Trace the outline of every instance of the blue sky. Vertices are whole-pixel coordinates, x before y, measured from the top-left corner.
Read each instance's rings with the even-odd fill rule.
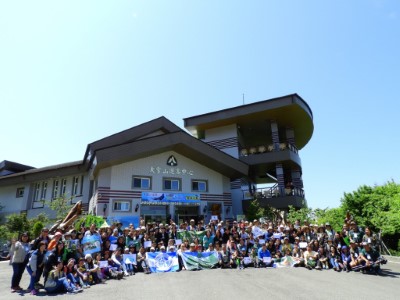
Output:
[[[351,192],[361,185],[382,184],[392,179],[399,183],[399,114],[398,89],[400,82],[400,2],[379,0],[331,1],[187,1],[99,1],[0,1],[0,106],[2,126],[0,148],[0,158],[40,167],[82,159],[88,143],[163,115],[183,128],[183,118],[240,105],[245,93],[245,104],[298,92],[313,109],[315,130],[311,142],[300,152],[307,201],[311,208],[338,207],[344,192]]]

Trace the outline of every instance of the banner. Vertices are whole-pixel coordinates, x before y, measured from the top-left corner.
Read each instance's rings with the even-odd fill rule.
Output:
[[[152,202],[159,204],[163,203],[168,204],[189,204],[200,205],[200,194],[190,193],[160,193],[142,192],[142,202],[145,202],[150,204]]]
[[[169,252],[165,253],[161,252],[147,252],[146,255],[148,265],[152,273],[174,272],[179,270],[179,266],[178,259],[176,252]]]
[[[210,269],[215,267],[218,263],[218,253],[215,251],[212,251],[208,252],[182,252],[181,255],[182,260],[186,270],[187,270]]]
[[[199,244],[203,245],[203,238],[205,235],[205,231],[178,231],[177,234],[177,238],[183,241],[188,240],[190,244],[191,243],[193,242],[195,238],[198,238],[199,242]]]
[[[137,264],[136,261],[136,254],[123,254],[123,260],[125,263],[126,264],[131,264],[135,265]]]
[[[132,224],[135,228],[139,227],[139,216],[109,216],[107,219],[107,223],[111,225],[111,224],[118,223],[122,223],[122,228],[128,227],[129,229],[129,225]]]
[[[82,243],[83,251],[84,255],[89,254],[91,254],[102,251],[101,250],[101,239],[99,235],[95,234],[93,235],[85,236],[82,240],[81,245]]]

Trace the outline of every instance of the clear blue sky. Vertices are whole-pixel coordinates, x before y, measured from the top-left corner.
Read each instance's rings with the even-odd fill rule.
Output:
[[[311,208],[337,207],[344,192],[351,192],[362,184],[382,184],[392,179],[399,183],[400,154],[398,89],[400,85],[400,1],[369,0],[347,1],[216,1],[212,0],[182,1],[4,1],[0,2],[0,101],[1,123],[0,158],[40,167],[82,159],[88,143],[163,115],[183,128],[183,118],[242,104],[243,92],[246,104],[296,92],[307,101],[313,111],[315,130],[311,142],[301,151],[306,197]]]

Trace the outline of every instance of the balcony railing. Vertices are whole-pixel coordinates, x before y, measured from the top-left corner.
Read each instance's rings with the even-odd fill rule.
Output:
[[[272,198],[276,197],[293,196],[297,196],[303,198],[305,194],[303,189],[298,187],[288,188],[279,188],[277,184],[273,186],[265,188],[260,188],[256,189],[253,196],[249,197],[250,196],[250,192],[249,191],[245,191],[243,197],[244,195],[243,199],[249,199],[254,197],[254,196],[258,199]]]
[[[296,146],[292,144],[287,142],[282,142],[284,143],[275,144],[252,146],[244,148],[241,149],[240,154],[241,156],[245,156],[264,153],[278,151],[282,151],[289,150],[297,154],[298,150]]]

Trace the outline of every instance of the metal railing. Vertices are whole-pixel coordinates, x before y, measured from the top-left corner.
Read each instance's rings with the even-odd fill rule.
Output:
[[[256,189],[252,192],[248,191],[244,191],[243,194],[243,199],[249,199],[254,198],[254,196],[258,199],[272,198],[277,197],[292,196],[296,196],[304,198],[304,191],[303,189],[298,187],[288,188],[279,188],[277,183],[275,185],[271,187],[261,188]]]
[[[282,142],[284,143],[278,143],[266,145],[250,146],[241,148],[240,152],[240,156],[246,156],[265,153],[272,152],[289,150],[297,154],[299,152],[298,151],[297,147],[293,144],[286,142]]]

